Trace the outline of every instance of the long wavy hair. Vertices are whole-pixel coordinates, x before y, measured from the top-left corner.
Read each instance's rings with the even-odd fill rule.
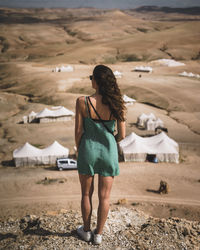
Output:
[[[109,106],[113,116],[118,120],[123,121],[125,121],[125,111],[126,109],[122,95],[117,83],[115,76],[110,68],[104,65],[98,65],[94,68],[93,72],[93,76],[99,88],[99,93],[102,97],[102,103]]]

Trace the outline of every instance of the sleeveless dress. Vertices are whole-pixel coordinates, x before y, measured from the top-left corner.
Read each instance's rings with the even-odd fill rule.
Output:
[[[115,176],[119,175],[118,151],[116,142],[114,137],[104,126],[100,120],[96,120],[91,118],[87,99],[85,96],[85,103],[87,111],[87,117],[84,118],[83,123],[84,132],[81,138],[78,155],[77,163],[78,173],[88,175],[94,176],[92,175],[97,174],[104,176]],[[103,120],[105,124],[110,131],[114,132],[115,124],[115,120]],[[91,104],[94,111],[98,114],[92,104]]]

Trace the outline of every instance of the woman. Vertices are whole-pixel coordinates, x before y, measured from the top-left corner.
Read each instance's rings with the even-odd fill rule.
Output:
[[[119,170],[117,144],[116,142],[118,142],[125,137],[125,107],[121,93],[116,81],[116,79],[111,69],[103,65],[97,65],[93,71],[93,75],[89,77],[92,82],[92,86],[95,90],[95,93],[89,97],[79,97],[76,102],[75,140],[78,153],[78,158],[77,163],[82,194],[81,207],[83,222],[83,226],[81,226],[76,230],[79,236],[86,241],[90,241],[92,237],[90,226],[92,210],[92,196],[94,188],[94,175],[98,173],[98,192],[99,202],[97,218],[97,226],[93,233],[94,240],[94,244],[101,244],[103,228],[109,211],[109,201],[112,184],[115,176],[119,175]],[[114,136],[115,123],[117,123],[117,134]]]

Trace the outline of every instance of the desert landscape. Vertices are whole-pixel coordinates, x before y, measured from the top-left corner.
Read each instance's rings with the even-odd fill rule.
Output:
[[[103,10],[91,8],[71,9],[16,9],[0,8],[0,137],[0,238],[3,249],[17,249],[20,245],[27,249],[62,249],[52,243],[58,237],[60,244],[64,236],[68,236],[66,249],[85,249],[93,246],[78,240],[73,231],[80,222],[80,189],[77,171],[58,171],[55,166],[15,167],[12,154],[14,150],[27,142],[39,148],[45,148],[56,140],[70,150],[70,155],[74,157],[74,117],[71,121],[55,123],[22,123],[23,117],[33,111],[38,112],[45,108],[61,105],[75,112],[75,99],[81,95],[89,95],[93,93],[89,76],[96,64],[106,64],[114,71],[122,72],[122,77],[117,79],[122,93],[137,100],[135,104],[127,107],[127,118],[126,125],[127,135],[133,132],[141,136],[150,136],[156,133],[139,129],[136,125],[137,117],[142,113],[153,113],[163,121],[170,137],[179,144],[179,163],[120,162],[120,174],[115,180],[111,197],[111,211],[106,231],[112,232],[113,239],[121,234],[111,224],[117,217],[117,211],[121,215],[123,240],[115,243],[105,243],[101,248],[138,249],[198,249],[200,242],[199,236],[200,200],[200,79],[195,77],[179,76],[183,72],[191,72],[196,75],[200,73],[200,8],[180,9],[149,7],[143,7],[131,10]],[[189,228],[190,233],[172,238],[163,239],[159,248],[155,243],[161,235],[159,230],[158,237],[149,236],[159,223]],[[33,223],[36,227],[38,222],[46,220],[56,225],[63,218],[70,222],[67,233],[61,228],[55,233],[49,228],[30,229],[25,223]],[[141,228],[145,223],[151,225],[151,230],[139,238],[136,237],[137,228],[133,223],[138,217],[137,226]],[[170,190],[168,194],[161,195],[157,192],[161,179],[169,184]],[[182,66],[170,67],[161,63],[158,59],[170,59],[183,64]],[[141,73],[133,71],[136,66],[152,66],[152,73]],[[64,66],[73,66],[73,72],[53,72],[54,68]],[[94,209],[97,209],[97,182],[94,197]],[[144,243],[145,237],[151,238],[153,243]],[[46,239],[47,245],[43,242],[50,234],[50,239]],[[127,219],[131,221],[127,227]],[[24,235],[19,234],[23,231]]]

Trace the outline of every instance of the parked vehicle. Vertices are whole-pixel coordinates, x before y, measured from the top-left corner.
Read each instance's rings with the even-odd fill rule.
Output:
[[[61,171],[65,169],[77,169],[77,161],[73,159],[67,158],[59,158],[56,160],[56,164],[59,170]]]

